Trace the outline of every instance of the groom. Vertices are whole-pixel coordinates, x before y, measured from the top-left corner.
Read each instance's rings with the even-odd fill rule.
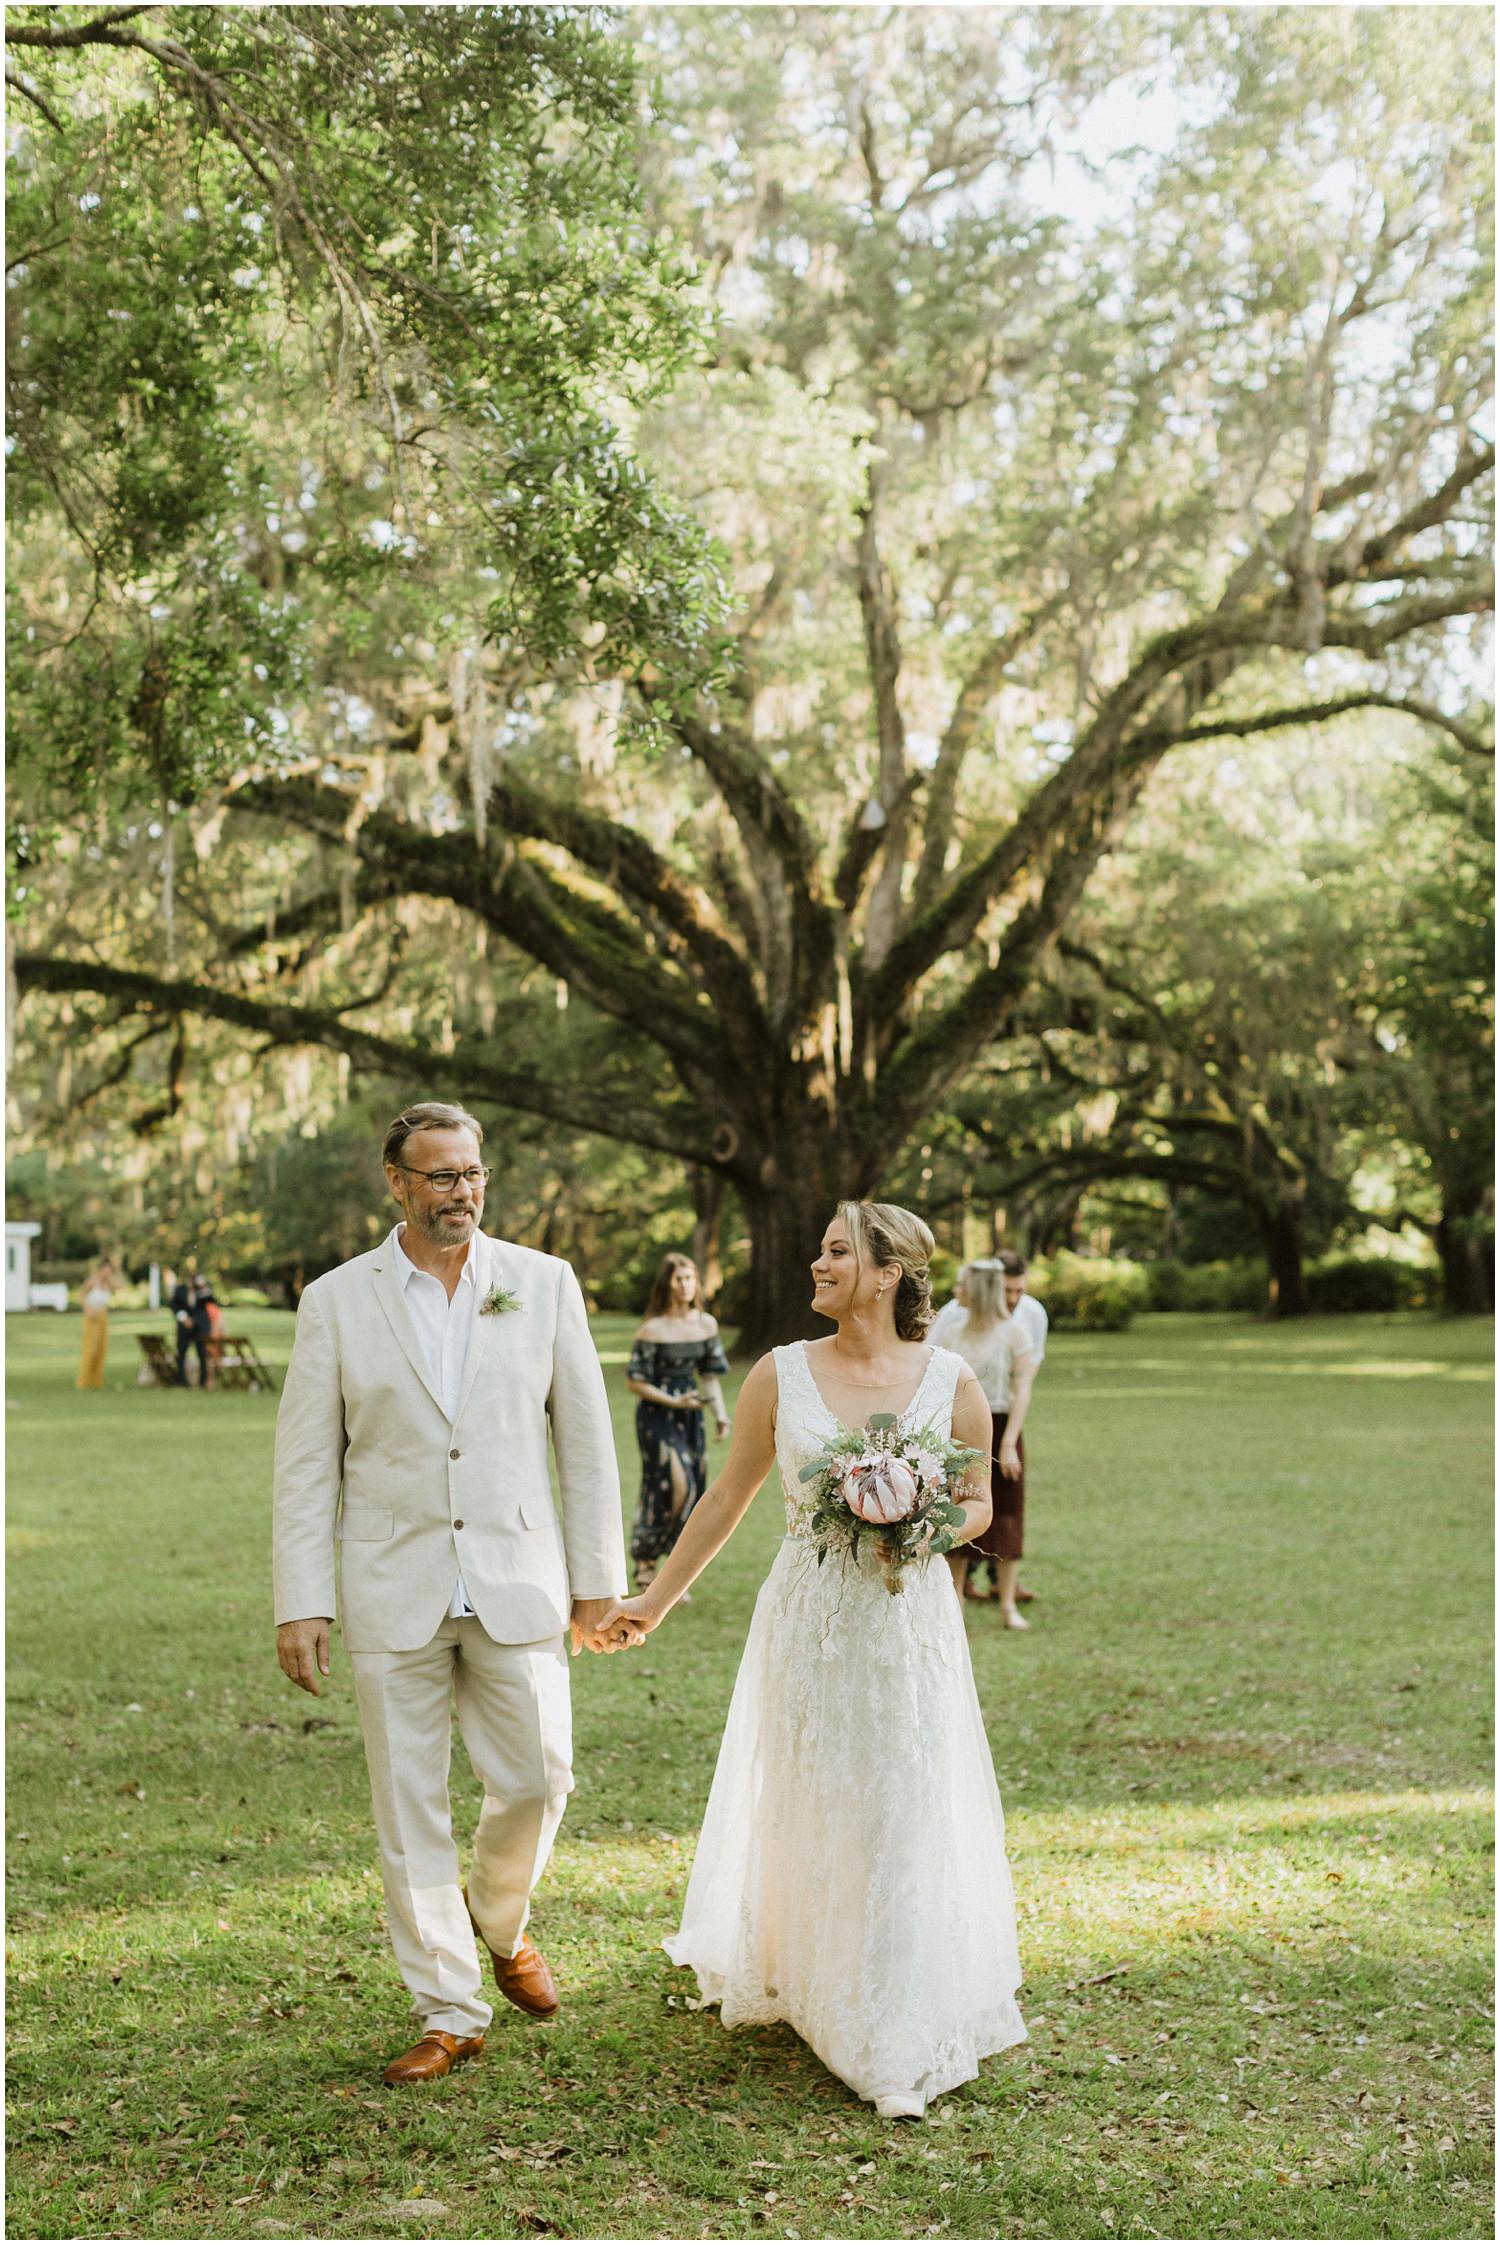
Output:
[[[403,1218],[379,1246],[305,1288],[276,1428],[274,1544],[278,1660],[288,1678],[316,1696],[327,1672],[339,1549],[340,1615],[365,1739],[391,1939],[424,2032],[385,2072],[386,2083],[434,2079],[480,2051],[493,2012],[482,1996],[475,1933],[487,1949],[501,1994],[532,2017],[551,2017],[559,2000],[548,1964],[524,1935],[531,1892],[546,1863],[573,1779],[566,1639],[603,1651],[595,1626],[626,1584],[618,1475],[605,1387],[576,1278],[566,1262],[480,1233],[486,1179],[480,1124],[460,1107],[424,1102],[399,1114],[384,1136],[385,1177]],[[468,1886],[461,1888],[449,1803],[450,1698],[484,1795]],[[549,1424],[561,1496],[559,1519],[549,1488]]]

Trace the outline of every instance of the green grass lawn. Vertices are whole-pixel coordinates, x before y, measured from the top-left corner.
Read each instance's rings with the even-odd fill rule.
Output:
[[[1056,1338],[1029,1425],[1031,1633],[1001,1635],[992,1608],[969,1608],[975,1668],[1009,1820],[1033,2038],[914,2126],[883,2126],[785,2030],[724,2031],[665,1959],[754,1593],[782,1527],[773,1485],[695,1595],[639,1653],[574,1665],[578,1785],[532,1922],[565,1990],[563,2015],[545,2028],[501,2009],[483,2059],[426,2092],[383,2091],[380,2066],[410,2038],[406,2000],[385,1941],[358,1726],[342,1653],[321,1703],[294,1693],[275,1669],[267,1569],[272,1401],[134,1388],[134,1317],[116,1320],[107,1393],[74,1393],[78,1318],[10,1318],[10,2236],[15,2237],[1473,2237],[1490,2235],[1490,1328],[1371,1317],[1276,1331],[1233,1319],[1150,1317],[1126,1335]],[[629,1500],[636,1485],[622,1320],[599,1322]],[[290,1318],[235,1315],[283,1359]],[[454,1771],[466,1838],[478,1800],[457,1746]]]

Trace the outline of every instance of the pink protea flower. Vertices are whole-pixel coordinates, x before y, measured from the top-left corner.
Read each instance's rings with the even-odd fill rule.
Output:
[[[856,1515],[873,1524],[887,1524],[907,1518],[918,1503],[919,1486],[916,1476],[903,1460],[891,1455],[881,1455],[860,1463],[856,1471],[845,1478],[843,1492],[845,1502]]]

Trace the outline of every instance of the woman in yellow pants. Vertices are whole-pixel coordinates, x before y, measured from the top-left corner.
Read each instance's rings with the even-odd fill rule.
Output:
[[[118,1281],[112,1258],[104,1255],[89,1274],[83,1289],[83,1333],[80,1365],[76,1385],[79,1390],[102,1389],[108,1345],[108,1313],[111,1297]]]

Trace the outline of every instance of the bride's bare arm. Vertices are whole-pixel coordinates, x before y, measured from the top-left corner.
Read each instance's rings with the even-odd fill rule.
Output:
[[[979,1535],[990,1525],[993,1510],[990,1483],[990,1462],[993,1433],[992,1416],[982,1388],[971,1371],[961,1380],[955,1398],[952,1417],[953,1440],[981,1453],[979,1462],[971,1469],[956,1500],[965,1514],[965,1524],[955,1531],[955,1549]]]
[[[642,1632],[653,1630],[729,1539],[775,1462],[776,1370],[770,1354],[758,1361],[742,1384],[734,1419],[731,1447],[723,1468],[694,1507],[673,1550],[646,1592],[612,1609],[598,1624],[599,1634],[607,1634],[619,1617],[633,1621]]]

